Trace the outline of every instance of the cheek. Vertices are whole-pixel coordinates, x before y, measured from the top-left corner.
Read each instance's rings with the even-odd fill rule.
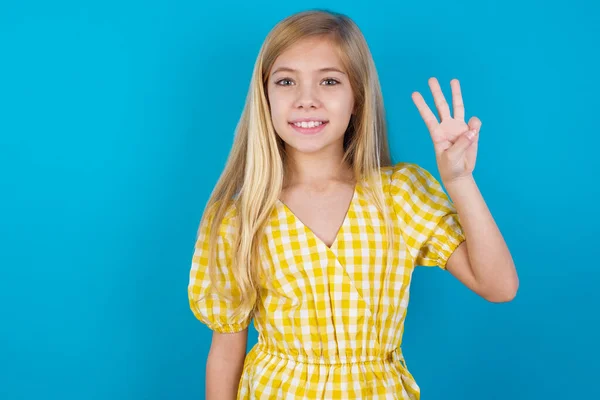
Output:
[[[281,128],[283,125],[287,123],[287,120],[286,115],[282,108],[278,104],[274,104],[271,109],[271,113],[273,125],[277,128]]]
[[[354,101],[351,93],[344,93],[333,96],[328,103],[330,111],[333,112],[340,117],[344,117],[348,116],[352,113],[353,109],[353,105]]]
[[[278,125],[287,121],[285,99],[280,95],[271,95],[270,93],[269,99],[271,116],[274,124]]]

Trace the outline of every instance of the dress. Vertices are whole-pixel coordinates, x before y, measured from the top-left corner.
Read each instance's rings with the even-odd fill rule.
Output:
[[[238,399],[390,399],[415,400],[420,398],[419,387],[408,370],[401,351],[402,336],[408,303],[411,277],[415,265],[445,267],[448,258],[465,238],[456,210],[439,183],[429,172],[416,164],[400,163],[381,168],[384,191],[394,222],[395,246],[390,252],[383,252],[387,244],[385,227],[382,216],[368,200],[365,188],[358,182],[344,221],[333,244],[329,248],[281,202],[276,203],[261,246],[261,256],[271,283],[261,287],[261,298],[252,314],[233,318],[226,302],[209,291],[209,278],[206,272],[208,226],[201,226],[193,257],[188,290],[190,306],[195,316],[212,330],[219,332],[235,332],[246,328],[252,318],[259,337],[258,342],[247,354],[239,386]],[[232,222],[237,213],[232,205],[223,220],[218,241],[219,278],[224,282],[234,282],[228,267],[231,248]]]

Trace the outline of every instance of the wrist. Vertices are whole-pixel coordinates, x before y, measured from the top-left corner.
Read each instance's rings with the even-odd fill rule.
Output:
[[[449,180],[442,181],[442,182],[447,189],[449,189],[455,187],[459,187],[467,185],[471,185],[475,183],[475,180],[472,174],[471,174],[459,177]]]

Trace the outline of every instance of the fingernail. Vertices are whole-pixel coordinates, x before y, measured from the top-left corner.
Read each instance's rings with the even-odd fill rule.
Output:
[[[475,137],[476,131],[474,130],[472,130],[467,133],[468,140],[469,139],[473,139]]]

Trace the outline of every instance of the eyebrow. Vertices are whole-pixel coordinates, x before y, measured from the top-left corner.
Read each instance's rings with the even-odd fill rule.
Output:
[[[337,72],[345,75],[346,73],[338,68],[334,67],[326,67],[318,70],[320,72]],[[279,72],[297,72],[297,70],[292,68],[286,67],[279,67],[271,73],[271,76]]]

